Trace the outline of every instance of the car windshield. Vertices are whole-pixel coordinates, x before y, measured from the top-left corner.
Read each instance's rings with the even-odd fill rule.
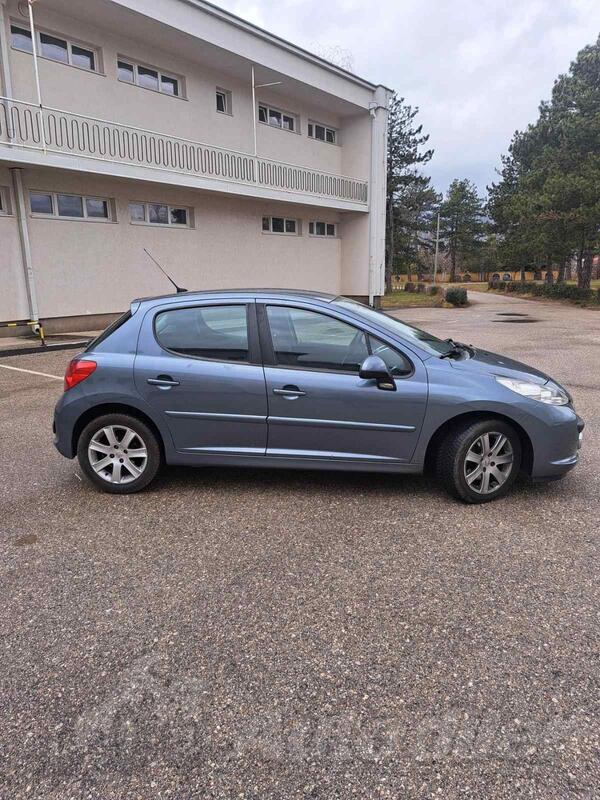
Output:
[[[334,304],[362,317],[383,329],[406,340],[414,340],[420,347],[431,355],[439,356],[452,350],[452,344],[442,340],[427,332],[407,324],[382,312],[355,301],[344,298],[336,298]]]

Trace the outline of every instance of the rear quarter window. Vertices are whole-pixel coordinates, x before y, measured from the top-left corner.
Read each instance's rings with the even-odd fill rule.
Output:
[[[122,326],[126,322],[132,317],[132,312],[128,310],[107,327],[103,332],[89,343],[84,352],[95,350]]]

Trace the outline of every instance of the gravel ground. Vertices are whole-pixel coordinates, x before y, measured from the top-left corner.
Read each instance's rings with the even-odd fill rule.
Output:
[[[130,497],[101,495],[81,480],[76,463],[62,459],[51,445],[51,411],[62,385],[56,379],[0,369],[0,443],[4,466],[0,492],[1,586],[0,797],[9,799],[216,798],[589,798],[600,796],[598,511],[600,491],[600,312],[479,294],[465,310],[412,309],[401,316],[434,332],[504,352],[548,371],[570,389],[588,426],[580,465],[561,482],[546,485],[520,484],[508,498],[480,508],[457,504],[423,478],[304,472],[170,469],[150,491]],[[61,376],[69,352],[1,359],[1,363]],[[507,312],[527,315],[530,324],[502,322]]]

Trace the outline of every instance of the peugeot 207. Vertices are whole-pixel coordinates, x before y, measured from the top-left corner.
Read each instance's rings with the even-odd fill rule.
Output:
[[[562,478],[577,462],[583,427],[567,391],[544,373],[511,359],[448,339],[443,340],[353,300],[314,292],[275,290],[241,290],[187,293],[138,300],[67,366],[65,390],[56,407],[54,421],[55,445],[66,458],[78,457],[82,470],[96,487],[111,493],[133,493],[149,485],[163,464],[198,466],[223,465],[346,470],[435,474],[453,495],[469,503],[481,503],[504,496],[520,474],[543,480]]]

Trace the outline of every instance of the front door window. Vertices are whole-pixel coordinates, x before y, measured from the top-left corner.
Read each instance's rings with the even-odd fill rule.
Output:
[[[369,354],[365,334],[356,328],[340,320],[308,310],[279,306],[269,306],[267,312],[276,362],[278,366],[358,373],[362,363]]]

